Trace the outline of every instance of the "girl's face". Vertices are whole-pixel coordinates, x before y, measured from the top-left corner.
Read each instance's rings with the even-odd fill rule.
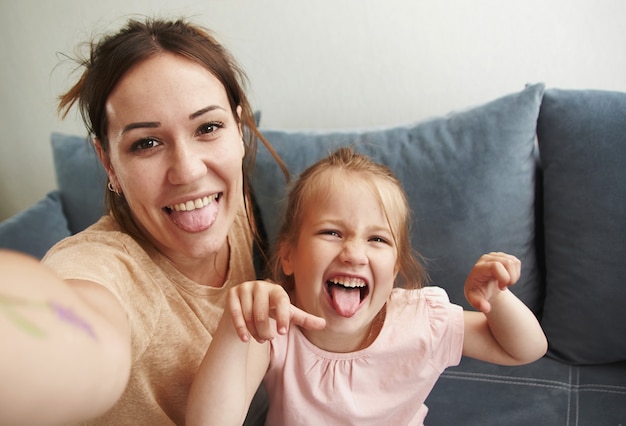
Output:
[[[242,163],[244,148],[241,130],[231,110],[224,87],[210,72],[195,62],[174,54],[162,53],[134,66],[120,81],[107,100],[106,109],[110,147],[107,153],[99,152],[113,186],[126,198],[135,222],[156,247],[176,264],[189,266],[192,259],[206,264],[206,258],[213,256],[224,246],[236,213],[242,207]]]
[[[326,328],[320,332],[303,331],[311,341],[319,347],[328,350],[346,352],[355,350],[369,335],[372,322],[388,300],[397,272],[397,250],[388,221],[371,186],[357,177],[341,174],[323,195],[323,199],[311,199],[306,205],[298,239],[294,247],[286,248],[281,252],[283,270],[288,275],[294,274],[294,304],[306,311],[326,319]]]

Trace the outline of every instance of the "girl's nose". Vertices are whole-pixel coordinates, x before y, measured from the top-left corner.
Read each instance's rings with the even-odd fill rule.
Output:
[[[167,176],[170,183],[176,185],[182,185],[192,183],[197,180],[206,173],[207,169],[202,157],[200,153],[196,153],[188,143],[177,143],[175,147],[170,154],[170,159],[169,168]]]
[[[347,240],[344,244],[342,250],[340,254],[340,259],[342,262],[354,265],[363,265],[368,263],[367,250],[365,244],[352,240]]]

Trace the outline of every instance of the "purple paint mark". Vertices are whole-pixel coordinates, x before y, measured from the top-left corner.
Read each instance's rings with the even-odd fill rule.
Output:
[[[49,301],[48,304],[55,313],[57,317],[61,320],[74,326],[82,329],[93,338],[97,340],[97,338],[91,326],[80,317],[74,313],[71,309],[64,307],[52,301]]]

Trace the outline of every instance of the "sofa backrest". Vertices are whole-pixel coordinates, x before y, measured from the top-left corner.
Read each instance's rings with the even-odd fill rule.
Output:
[[[428,120],[391,128],[335,131],[305,131],[261,130],[283,159],[294,176],[334,148],[346,144],[390,166],[402,181],[415,214],[412,241],[416,249],[425,257],[432,284],[445,287],[453,301],[467,307],[462,291],[465,276],[479,255],[488,251],[507,251],[523,260],[523,279],[512,289],[537,313],[542,313],[542,324],[550,342],[550,356],[573,364],[596,364],[626,360],[626,311],[622,305],[626,297],[626,287],[622,282],[626,268],[626,93],[586,90],[545,90],[540,83],[489,103]],[[59,189],[28,210],[0,224],[0,246],[42,252],[56,240],[83,229],[102,216],[106,176],[87,138],[54,133],[51,137]],[[286,190],[283,175],[265,148],[260,146],[252,184],[269,240],[274,239]],[[536,132],[541,160],[541,174],[537,174]]]
[[[564,90],[552,89],[545,93],[538,122],[538,137],[543,173],[546,282],[546,293],[542,323],[550,344],[550,356],[574,364],[601,364],[626,360],[626,277],[626,93],[591,90]]]
[[[72,234],[79,232],[97,221],[104,213],[104,196],[106,189],[107,176],[101,163],[89,138],[52,132],[51,140],[57,183],[69,228]]]

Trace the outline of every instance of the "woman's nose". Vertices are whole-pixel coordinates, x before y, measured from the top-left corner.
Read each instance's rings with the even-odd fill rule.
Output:
[[[169,164],[168,177],[169,182],[176,185],[182,185],[191,183],[197,180],[206,173],[207,168],[200,153],[195,152],[189,143],[177,143],[175,148],[172,150]]]

